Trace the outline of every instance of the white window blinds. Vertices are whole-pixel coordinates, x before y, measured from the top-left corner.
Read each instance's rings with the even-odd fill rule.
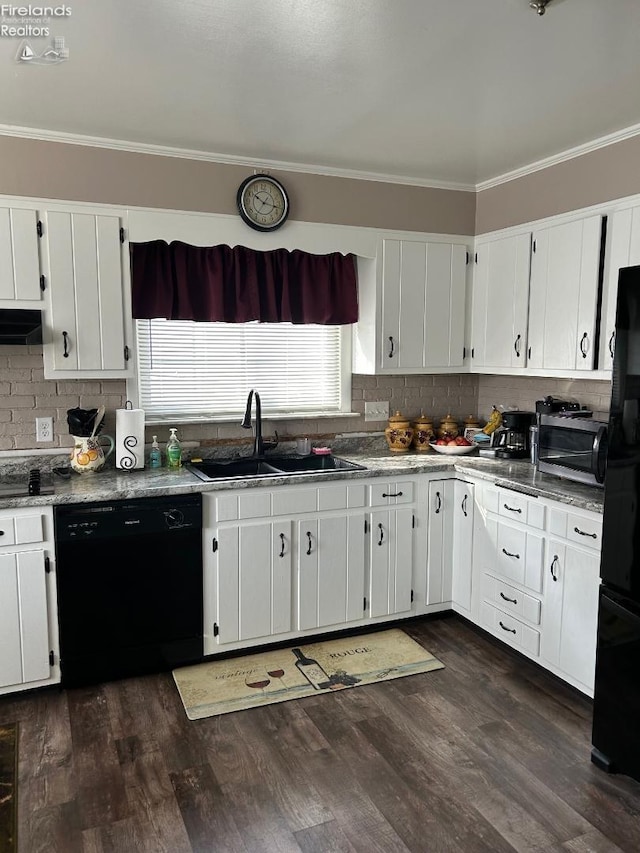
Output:
[[[347,402],[343,400],[343,332],[340,326],[251,323],[242,324],[206,323],[154,319],[136,321],[140,405],[148,416],[182,416],[196,418],[235,416],[244,413],[248,391],[253,388],[260,392],[263,414],[286,414],[339,413]]]

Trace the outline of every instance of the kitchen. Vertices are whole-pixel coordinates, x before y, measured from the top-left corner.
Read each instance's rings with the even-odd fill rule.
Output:
[[[624,777],[606,777],[589,765],[591,705],[580,692],[456,618],[409,621],[407,630],[446,664],[442,672],[191,723],[185,717],[169,677],[153,675],[61,691],[56,688],[2,697],[2,722],[20,721],[19,843],[26,849],[210,849],[213,836],[221,849],[448,849],[521,849],[566,844],[567,849],[594,849],[609,842],[624,850],[637,848],[637,785]],[[292,213],[278,235],[279,246],[293,250],[351,252],[358,256],[361,321],[353,347],[355,361],[348,402],[329,416],[264,417],[265,439],[277,432],[284,445],[305,434],[350,460],[364,432],[381,441],[388,415],[399,409],[414,419],[422,408],[438,422],[448,414],[488,416],[492,406],[530,410],[546,394],[577,400],[605,420],[609,410],[611,363],[606,361],[614,258],[637,245],[637,136],[630,135],[486,187],[447,188],[271,166],[290,193]],[[589,353],[589,370],[561,361],[524,368],[514,366],[517,312],[513,312],[513,333],[494,306],[519,302],[498,287],[464,310],[478,274],[465,264],[463,311],[451,310],[434,349],[407,363],[404,344],[397,352],[398,366],[386,367],[387,351],[369,333],[381,323],[381,259],[410,243],[459,247],[480,256],[501,237],[544,240],[546,230],[605,215],[611,232],[599,296],[601,340]],[[25,132],[1,136],[3,206],[45,222],[38,267],[46,277],[43,304],[48,306],[61,274],[53,253],[60,247],[65,217],[88,215],[103,223],[117,217],[129,244],[164,239],[205,247],[220,243],[270,250],[273,236],[248,229],[233,202],[249,166],[127,147]],[[36,452],[61,461],[72,442],[66,425],[67,409],[107,406],[104,433],[115,435],[115,413],[130,399],[136,355],[121,366],[67,368],[56,336],[63,300],[47,308],[44,344],[2,348],[3,407],[0,438],[5,464]],[[170,421],[146,426],[146,445],[157,432],[162,446],[175,425],[186,452],[250,454],[252,441],[240,425],[241,416],[206,423]],[[428,454],[422,462],[393,460],[387,476],[414,479],[417,506],[427,525],[428,485],[435,478],[454,489],[450,466]],[[108,469],[95,475],[96,487],[78,475],[69,483],[56,481],[57,497],[78,488],[93,500],[127,497],[126,479],[138,473]],[[574,24],[569,2],[553,3],[539,20],[524,2],[516,26]],[[427,549],[436,543],[419,534],[415,551],[417,607],[428,614]],[[53,417],[52,442],[35,442],[35,417]],[[483,512],[491,513],[491,483],[479,478]],[[370,490],[386,479],[372,468],[358,477]],[[387,413],[372,421],[365,414],[366,403],[387,405]],[[124,312],[123,343],[133,348],[131,316]],[[562,494],[531,499],[551,511]],[[399,312],[394,336],[403,343],[402,324],[414,319]],[[26,94],[35,83],[23,70],[19,88]],[[7,109],[13,125],[37,125]],[[535,258],[528,253],[532,281],[539,281]],[[294,488],[290,481],[250,492]],[[507,171],[489,165],[484,180]],[[452,281],[450,305],[460,305]],[[552,745],[555,755],[542,753],[542,742]],[[591,798],[589,813],[580,804],[580,797]],[[630,254],[618,266],[637,263]],[[589,289],[580,285],[577,304]],[[547,285],[536,292],[554,296]]]

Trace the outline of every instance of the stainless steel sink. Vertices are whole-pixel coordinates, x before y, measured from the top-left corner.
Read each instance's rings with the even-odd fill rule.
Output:
[[[185,467],[202,480],[207,482],[223,480],[231,480],[251,478],[262,478],[282,476],[346,471],[366,470],[365,466],[331,455],[311,455],[306,457],[288,456],[271,456],[261,459],[247,458],[225,462],[208,460],[187,463]]]

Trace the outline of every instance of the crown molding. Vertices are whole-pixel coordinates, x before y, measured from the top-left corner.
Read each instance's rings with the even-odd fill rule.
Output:
[[[0,136],[6,136],[131,152],[240,166],[261,170],[274,170],[317,175],[447,190],[476,192],[476,184],[423,179],[413,176],[393,175],[382,173],[316,165],[221,154],[195,149],[190,149],[84,135],[26,127],[0,124]]]
[[[476,184],[475,191],[480,192],[514,180],[583,155],[600,149],[624,140],[640,135],[640,124],[636,124],[615,132],[540,160],[525,166]]]

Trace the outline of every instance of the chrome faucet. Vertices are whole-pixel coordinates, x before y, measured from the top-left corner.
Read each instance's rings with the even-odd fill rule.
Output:
[[[264,456],[265,450],[275,448],[278,443],[277,431],[275,441],[264,441],[262,437],[262,422],[261,403],[259,393],[252,389],[249,393],[244,417],[241,423],[242,428],[248,429],[252,429],[251,413],[253,398],[255,395],[255,436],[253,452],[253,457],[260,457]]]

